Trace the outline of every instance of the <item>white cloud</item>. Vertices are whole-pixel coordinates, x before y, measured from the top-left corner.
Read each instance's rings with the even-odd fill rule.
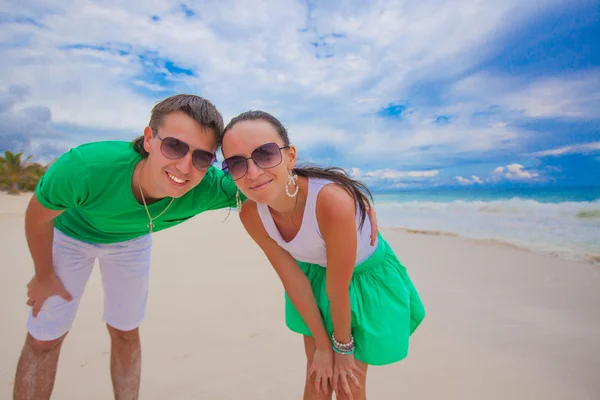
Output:
[[[433,160],[442,160],[447,157],[465,157],[484,154],[491,151],[517,151],[521,139],[527,137],[528,133],[521,130],[492,122],[475,126],[471,124],[471,119],[468,115],[455,117],[451,123],[441,126],[435,123],[435,115],[428,110],[409,110],[399,127],[373,120],[371,124],[366,122],[357,124],[352,131],[348,131],[348,136],[353,139],[351,143],[360,143],[360,146],[350,146],[345,150],[352,159],[364,161],[375,158],[387,162],[394,162],[396,167],[405,166],[415,166],[427,165]]]
[[[544,9],[563,3],[563,1],[549,1],[524,4],[513,0],[500,2],[468,0],[459,2],[441,1],[415,2],[405,1],[378,1],[372,2],[346,1],[347,7],[339,7],[331,3],[319,4],[315,13],[315,25],[323,32],[344,32],[350,41],[341,41],[335,49],[343,51],[351,48],[360,57],[370,62],[364,66],[375,71],[379,77],[371,90],[371,96],[364,97],[395,101],[398,95],[398,88],[403,88],[408,80],[430,75],[434,70],[437,78],[459,74],[478,64],[483,57],[496,51],[494,40],[502,30],[511,27]],[[467,24],[469,29],[459,28]]]
[[[409,108],[401,125],[381,121],[373,115],[385,104],[409,98],[411,86],[423,78],[454,79],[477,66],[500,47],[501,34],[568,0],[536,2],[478,0],[413,2],[407,0],[323,2],[314,3],[316,8],[307,16],[304,2],[272,0],[258,2],[247,0],[212,2],[210,7],[199,1],[185,2],[196,13],[187,19],[180,6],[155,0],[122,2],[111,0],[100,3],[50,0],[40,3],[14,5],[10,14],[34,18],[42,27],[31,24],[4,24],[0,39],[9,45],[0,64],[2,80],[31,87],[31,95],[21,103],[21,107],[46,106],[55,122],[95,129],[117,129],[139,134],[147,122],[152,104],[174,91],[191,92],[211,99],[227,119],[250,108],[263,108],[284,121],[293,142],[304,150],[325,144],[333,146],[350,159],[392,162],[395,169],[405,165],[420,165],[448,157],[516,150],[527,133],[495,118],[473,124],[470,115],[505,95],[520,109],[524,107],[530,115],[544,115],[554,112],[549,105],[556,94],[563,96],[561,106],[572,115],[583,115],[594,108],[594,100],[585,87],[595,75],[584,76],[563,90],[554,80],[529,84],[521,97],[515,97],[520,81],[510,85],[513,91],[490,91],[503,85],[493,77],[477,75],[455,86],[449,106]],[[172,74],[165,61],[195,72],[193,76]],[[442,127],[433,122],[441,114],[453,116],[452,122]],[[572,93],[585,91],[581,101],[575,101]]]
[[[547,78],[536,80],[523,91],[514,93],[504,98],[505,106],[511,105],[516,109],[522,109],[527,116],[536,118],[541,117],[593,118],[598,116],[598,112],[600,108],[600,71],[582,73],[576,73],[558,78]]]
[[[483,178],[477,175],[471,175],[470,177],[456,176],[454,178],[459,184],[465,186],[477,184],[483,185],[487,183],[497,183],[504,180],[517,181],[535,181],[542,179],[542,175],[539,171],[532,169],[526,169],[523,165],[516,163],[495,167],[489,175],[489,176]],[[559,168],[550,166],[545,169],[550,172],[555,172],[560,170]]]
[[[286,130],[288,131],[291,143],[299,148],[299,151],[321,145],[326,144],[338,147],[343,147],[349,135],[344,130],[323,126],[315,125],[304,123],[293,123],[286,126]]]
[[[545,167],[546,170],[552,173],[559,173],[563,171],[562,167],[549,165]]]
[[[575,154],[573,153],[581,154],[585,154],[597,151],[600,151],[600,142],[594,142],[592,143],[588,143],[572,145],[531,153],[530,155],[535,156],[541,157],[548,156],[558,156],[568,154]]]
[[[505,178],[511,180],[531,180],[540,177],[540,175],[537,171],[531,170],[526,170],[524,166],[520,164],[515,163],[495,168],[489,180],[499,180]]]
[[[456,176],[455,178],[458,182],[459,184],[464,185],[471,185],[476,183],[481,184],[485,183],[478,176],[474,175],[473,174],[469,180],[469,178],[465,178],[461,176]]]
[[[31,155],[32,145],[32,139],[36,139],[48,142],[52,141],[56,143],[58,134],[51,126],[51,121],[52,117],[49,109],[41,106],[23,106],[30,94],[30,88],[23,86],[18,86],[14,85],[5,90],[0,89],[0,151],[9,150],[16,152],[24,151]]]
[[[478,72],[460,80],[453,85],[451,93],[453,98],[456,102],[454,109],[469,108],[473,111],[486,111],[494,107],[493,112],[518,115],[535,118],[598,118],[600,114],[600,70],[589,70],[584,72],[578,72],[565,74],[559,77],[530,79],[517,76],[492,75],[486,72]]]
[[[387,180],[394,181],[406,179],[424,179],[433,178],[439,175],[440,170],[416,170],[408,171],[389,169],[382,169],[363,172],[358,168],[351,168],[351,176],[357,179],[369,179],[378,181]]]

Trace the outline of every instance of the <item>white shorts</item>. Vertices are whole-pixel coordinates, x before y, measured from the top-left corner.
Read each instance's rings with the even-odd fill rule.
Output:
[[[96,257],[98,258],[104,293],[104,309],[103,320],[110,326],[123,331],[129,331],[138,327],[144,318],[148,293],[151,247],[152,240],[150,235],[123,242],[111,244],[92,244],[83,242],[70,237],[55,229],[53,245],[53,264],[55,272],[74,300],[68,302],[59,296],[51,296],[44,303],[37,317],[33,317],[30,308],[27,329],[33,338],[44,341],[57,339],[67,333],[71,328],[86,285],[92,271]]]

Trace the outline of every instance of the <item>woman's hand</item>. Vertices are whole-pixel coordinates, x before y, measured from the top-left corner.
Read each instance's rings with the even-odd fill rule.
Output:
[[[371,231],[370,239],[371,237],[371,241],[370,243],[373,247],[378,236],[378,227],[376,213],[374,209],[370,207],[367,208],[367,213],[369,217],[370,221]]]
[[[314,353],[311,365],[308,372],[309,379],[315,374],[314,380],[317,393],[320,393],[320,389],[322,389],[324,393],[328,393],[331,379],[333,375],[333,366],[334,360],[332,348],[322,349],[317,348]]]
[[[333,388],[336,392],[336,396],[339,397],[340,389],[339,385],[349,400],[353,400],[352,392],[350,386],[351,383],[359,389],[361,386],[356,374],[363,376],[365,375],[364,371],[355,363],[354,354],[340,354],[336,352],[334,358]]]

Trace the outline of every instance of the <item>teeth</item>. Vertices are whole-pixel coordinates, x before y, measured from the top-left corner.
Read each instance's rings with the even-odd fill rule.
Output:
[[[180,183],[180,184],[185,182],[185,180],[180,179],[169,173],[168,174],[169,178],[176,182],[176,183]]]

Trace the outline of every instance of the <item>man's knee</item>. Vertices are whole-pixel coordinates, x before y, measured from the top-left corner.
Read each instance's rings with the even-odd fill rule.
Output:
[[[111,339],[111,340],[126,343],[134,343],[139,341],[139,327],[132,330],[125,331],[117,329],[107,324],[107,326]]]
[[[32,337],[31,334],[27,334],[26,346],[34,352],[37,353],[41,353],[48,352],[59,347],[62,343],[66,335],[66,334],[57,339],[51,340],[39,340]]]

